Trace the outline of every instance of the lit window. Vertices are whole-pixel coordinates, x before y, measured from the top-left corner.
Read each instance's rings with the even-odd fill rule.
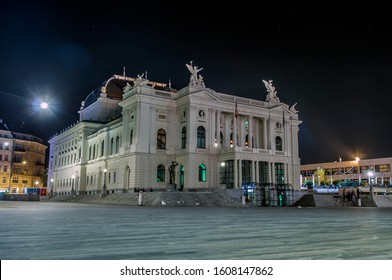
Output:
[[[206,182],[206,168],[204,164],[200,164],[199,167],[199,181],[204,182]]]

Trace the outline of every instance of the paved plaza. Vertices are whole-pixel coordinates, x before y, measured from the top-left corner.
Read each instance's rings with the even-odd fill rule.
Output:
[[[280,260],[307,259],[392,259],[392,243],[389,236],[392,231],[391,216],[392,208],[303,208],[193,207],[159,207],[129,206],[60,202],[22,202],[0,201],[0,214],[2,218],[2,224],[0,228],[0,256],[1,260],[14,259],[142,259],[272,259]]]

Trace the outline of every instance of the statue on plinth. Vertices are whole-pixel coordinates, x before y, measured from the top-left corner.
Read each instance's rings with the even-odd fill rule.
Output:
[[[275,90],[275,86],[272,85],[273,81],[274,80],[265,81],[267,80],[262,80],[266,88],[268,93],[266,97],[266,101],[276,101],[280,102],[279,98],[277,96],[277,91]]]
[[[197,66],[193,66],[193,61],[190,61],[190,64],[186,64],[186,66],[190,72],[191,73],[189,86],[196,85],[202,86],[205,87],[205,84],[201,75],[198,75],[198,71],[199,72],[204,69],[202,68],[198,68]]]
[[[169,176],[170,176],[169,180],[169,184],[175,184],[175,169],[178,164],[178,162],[174,161],[173,160],[168,170],[169,172]]]

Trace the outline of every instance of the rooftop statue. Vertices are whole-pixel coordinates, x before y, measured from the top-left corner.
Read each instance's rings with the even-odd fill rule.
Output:
[[[296,103],[290,107],[290,111],[292,111],[294,113],[298,113],[298,112],[295,108],[295,106],[298,104]]]
[[[198,75],[198,71],[199,72],[204,69],[202,68],[198,68],[197,66],[193,66],[193,61],[190,61],[190,64],[186,64],[186,66],[190,72],[191,74],[190,78],[190,82],[189,85],[200,85],[205,87],[204,80],[203,82],[203,77],[200,75]]]
[[[146,86],[148,84],[148,80],[143,78],[144,74],[144,73],[140,75],[138,74],[136,79],[134,81],[134,87],[139,86],[139,85],[142,86]]]
[[[266,97],[266,101],[276,101],[280,102],[279,98],[277,96],[277,91],[276,91],[274,86],[272,85],[273,81],[274,80],[265,81],[267,80],[262,80],[265,85],[266,88],[268,93]]]
[[[131,84],[127,82],[125,88],[124,86],[124,91],[123,89],[124,93],[125,93],[131,90],[133,89],[131,88],[133,88]]]

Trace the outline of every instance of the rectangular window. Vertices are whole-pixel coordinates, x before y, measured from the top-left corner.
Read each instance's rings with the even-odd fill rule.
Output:
[[[262,183],[267,183],[269,182],[268,171],[268,162],[259,162],[259,182]]]
[[[0,155],[0,161],[2,161],[2,155]]]
[[[19,183],[19,177],[12,177],[12,183],[16,184]]]
[[[279,184],[283,184],[285,183],[284,172],[284,164],[282,163],[275,163],[275,182],[277,182]]]
[[[252,161],[246,160],[242,160],[242,183],[250,183],[252,180]]]
[[[374,166],[362,166],[360,167],[361,173],[365,174],[370,171],[374,171]]]
[[[2,183],[5,184],[6,182],[6,177],[3,177],[2,179]]]
[[[307,172],[307,176],[311,176],[316,173],[314,172],[317,170],[313,169],[315,170],[308,170]]]
[[[332,168],[332,175],[340,175],[344,173],[343,170],[343,168]]]
[[[116,172],[113,172],[113,181],[115,184],[116,180]]]
[[[229,160],[222,163],[220,167],[220,183],[226,185],[226,188],[233,188],[234,186],[234,160]]]
[[[4,157],[4,161],[8,161],[8,155],[5,155]]]
[[[390,165],[388,164],[382,164],[380,165],[375,165],[375,171],[378,172],[390,172]]]
[[[7,172],[8,169],[7,166],[3,166],[3,172]]]

